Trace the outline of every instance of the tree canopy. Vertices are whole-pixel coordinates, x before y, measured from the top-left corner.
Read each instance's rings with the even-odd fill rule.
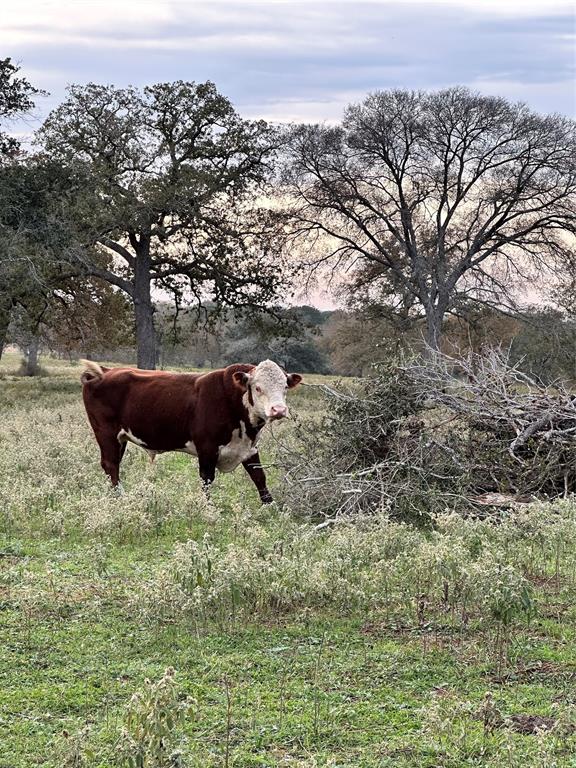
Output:
[[[34,97],[43,94],[23,77],[18,76],[19,68],[8,58],[0,59],[0,355],[2,351],[12,309],[17,303],[37,299],[41,268],[32,256],[31,235],[36,245],[42,240],[35,237],[40,233],[37,226],[39,214],[34,211],[33,199],[38,192],[37,180],[28,173],[22,162],[19,140],[8,132],[11,121],[30,112],[34,106]]]
[[[11,58],[0,59],[0,163],[13,158],[19,151],[20,143],[16,137],[8,133],[6,129],[11,120],[27,114],[35,107],[34,98],[45,93],[30,84],[27,79],[18,75],[20,68],[12,62]]]
[[[257,200],[269,173],[268,163],[276,143],[276,133],[262,121],[241,120],[228,99],[219,93],[213,84],[176,81],[139,89],[97,85],[71,86],[67,100],[51,113],[38,135],[44,153],[67,166],[81,169],[87,177],[86,188],[69,212],[82,242],[114,257],[106,269],[92,258],[93,252],[80,249],[76,255],[87,271],[123,290],[134,301],[139,367],[153,368],[157,359],[151,287],[171,294],[177,303],[213,300],[217,306],[265,307],[282,291],[289,289],[284,281],[281,231],[269,210]]]
[[[20,326],[25,318],[32,336],[53,302],[59,303],[66,294],[80,300],[82,291],[88,284],[73,280],[85,274],[80,265],[67,258],[67,254],[77,251],[77,245],[74,234],[57,213],[66,200],[73,200],[82,188],[82,179],[74,179],[57,163],[44,161],[35,157],[27,157],[0,165],[0,347],[4,338],[12,310],[20,306]],[[102,264],[106,263],[104,256],[95,254]]]

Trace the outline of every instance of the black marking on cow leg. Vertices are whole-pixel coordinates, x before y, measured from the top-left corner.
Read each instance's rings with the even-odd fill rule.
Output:
[[[254,483],[259,493],[262,503],[265,504],[272,503],[273,499],[266,485],[266,475],[261,465],[261,461],[258,453],[255,453],[242,464]]]
[[[214,458],[199,457],[199,471],[204,491],[208,495],[210,487],[213,483],[215,478],[216,464],[216,459]]]

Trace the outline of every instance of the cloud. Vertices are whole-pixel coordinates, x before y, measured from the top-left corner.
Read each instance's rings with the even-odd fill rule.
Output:
[[[574,18],[567,3],[538,0],[409,0],[393,3],[376,0],[320,0],[296,1],[198,0],[187,2],[152,0],[148,2],[93,0],[66,4],[64,13],[61,2],[24,2],[0,9],[0,42],[3,50],[21,63],[30,80],[53,94],[39,106],[43,114],[63,97],[65,83],[89,81],[136,85],[176,79],[213,80],[244,114],[278,120],[337,120],[346,103],[360,99],[367,91],[388,87],[435,88],[457,83],[469,84],[483,91],[523,99],[539,110],[574,114]]]
[[[528,103],[537,111],[548,114],[555,112],[567,115],[574,115],[576,111],[574,85],[573,81],[528,83],[500,79],[496,80],[478,80],[467,84],[471,87],[489,95],[502,96],[512,101],[520,101]]]
[[[362,90],[348,92],[334,93],[328,98],[317,99],[311,98],[307,100],[295,98],[288,98],[281,100],[271,99],[269,103],[247,103],[243,105],[242,114],[249,118],[262,119],[275,123],[280,122],[322,122],[335,124],[340,121],[345,108],[348,104],[361,100],[366,93]]]

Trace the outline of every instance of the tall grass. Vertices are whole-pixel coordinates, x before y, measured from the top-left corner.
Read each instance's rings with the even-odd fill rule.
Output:
[[[76,369],[62,367],[48,379],[17,381],[9,375],[0,382],[0,607],[16,619],[24,659],[48,653],[55,635],[79,623],[127,638],[160,638],[165,655],[193,640],[190,659],[214,636],[238,653],[233,640],[243,631],[265,632],[272,626],[288,636],[265,653],[281,660],[263,685],[277,693],[277,722],[260,732],[255,713],[248,728],[255,738],[253,761],[235,762],[234,755],[241,749],[235,717],[243,705],[228,668],[206,666],[206,679],[218,686],[220,740],[207,763],[201,741],[211,731],[204,721],[213,691],[197,704],[198,740],[187,738],[197,726],[183,715],[196,682],[180,668],[178,677],[146,673],[156,683],[132,678],[97,711],[90,711],[73,736],[62,737],[61,756],[48,765],[111,766],[138,760],[144,765],[257,765],[484,765],[561,766],[573,745],[576,720],[568,701],[547,702],[549,718],[535,721],[542,731],[519,739],[511,714],[497,697],[482,699],[486,687],[507,685],[544,631],[551,611],[561,610],[566,622],[573,622],[576,587],[576,501],[572,498],[517,507],[482,520],[441,510],[425,529],[378,514],[339,519],[326,527],[302,517],[294,495],[270,507],[260,507],[249,479],[240,472],[218,478],[210,501],[202,494],[195,463],[183,455],[162,456],[151,466],[145,454],[130,446],[122,466],[124,495],[114,494],[100,468],[98,450],[83,412]],[[326,756],[339,737],[330,730],[329,694],[337,684],[344,690],[349,668],[333,668],[335,650],[321,632],[308,662],[305,692],[295,697],[293,671],[308,640],[299,637],[316,617],[329,628],[345,618],[364,631],[419,644],[413,676],[426,676],[438,661],[438,649],[448,649],[482,672],[481,693],[441,686],[429,691],[404,733],[405,748],[377,762],[369,753],[344,761]],[[270,470],[272,488],[281,488],[281,470],[274,466],[276,439],[288,440],[297,451],[299,431],[314,423],[321,399],[305,388],[293,398],[294,422],[276,426],[264,443],[262,455]],[[394,713],[359,700],[357,732],[369,733],[377,714],[389,730]],[[362,667],[372,693],[373,658],[363,637],[358,642],[366,657]],[[144,658],[132,662],[140,672],[147,662],[164,669],[173,662],[167,657]],[[296,718],[310,718],[305,742],[291,732]],[[282,750],[300,749],[300,760],[282,762],[275,739],[282,739]],[[11,678],[12,691],[29,672],[20,670]],[[356,683],[351,681],[346,700],[353,709]],[[176,690],[174,679],[184,680],[185,694]],[[116,720],[107,722],[111,699]],[[113,669],[114,686],[122,669]],[[272,706],[265,691],[263,707]],[[260,662],[250,660],[252,674]]]

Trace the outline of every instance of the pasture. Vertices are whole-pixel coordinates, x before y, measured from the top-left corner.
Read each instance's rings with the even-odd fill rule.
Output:
[[[13,376],[19,360],[8,354],[0,365],[0,768],[159,766],[286,766],[348,768],[421,768],[437,766],[576,766],[576,503],[570,499],[518,508],[495,521],[458,519],[448,511],[426,530],[381,517],[319,528],[282,503],[282,469],[274,465],[280,440],[294,440],[293,423],[312,429],[325,401],[317,390],[300,387],[289,399],[295,422],[276,425],[260,450],[279,503],[262,507],[250,480],[242,470],[218,477],[209,503],[201,492],[196,463],[184,454],[161,455],[152,466],[144,452],[130,445],[122,465],[123,496],[114,495],[101,470],[98,451],[82,407],[78,366],[43,360],[49,375],[31,380]]]

